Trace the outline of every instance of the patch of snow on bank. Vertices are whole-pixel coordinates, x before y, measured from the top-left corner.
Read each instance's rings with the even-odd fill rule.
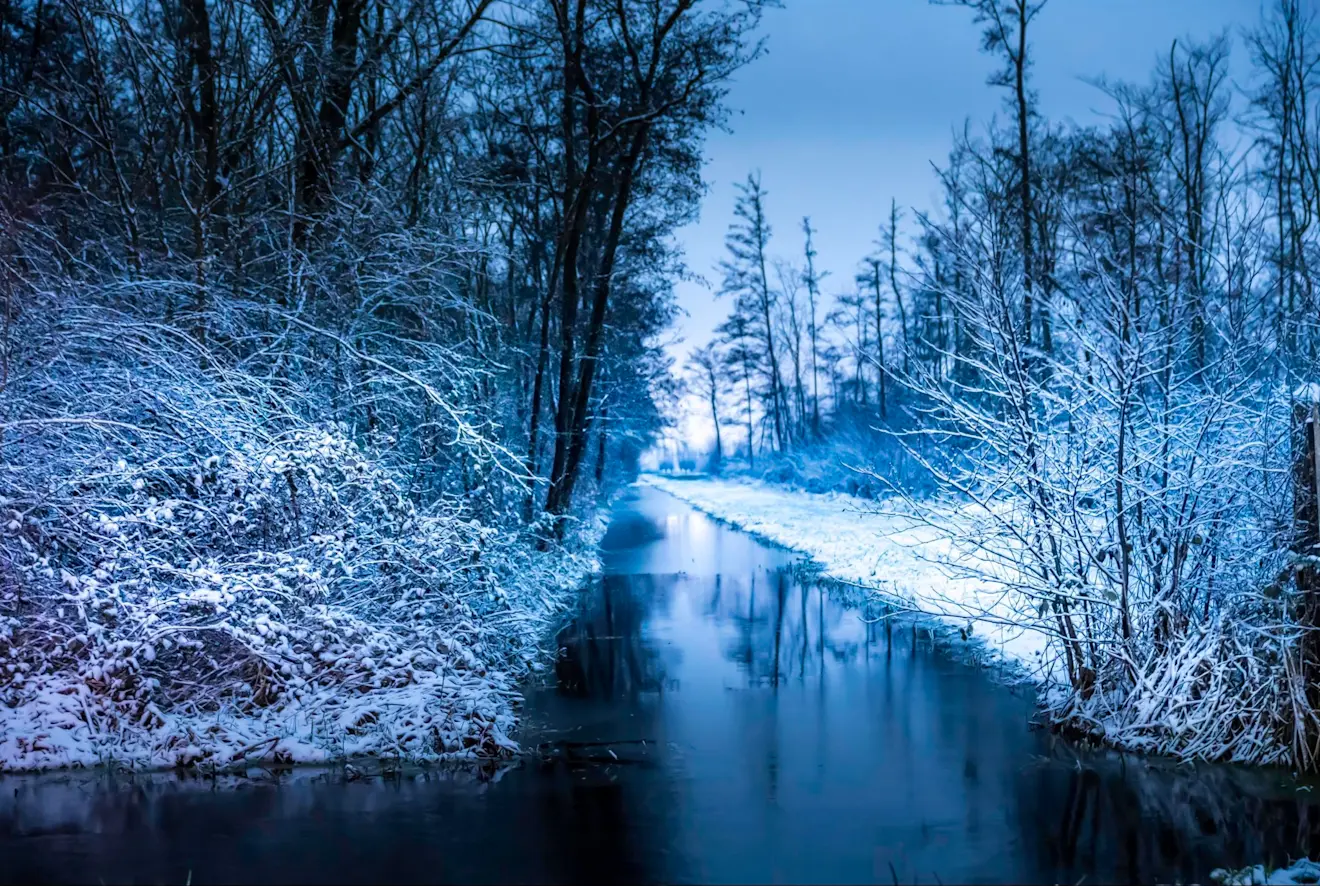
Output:
[[[971,622],[973,636],[979,636],[988,649],[1040,679],[1050,678],[1047,635],[1017,623],[1009,600],[1002,590],[959,573],[960,555],[941,532],[877,503],[840,493],[810,493],[773,486],[759,481],[705,478],[681,480],[646,474],[639,481],[669,493],[717,519],[778,544],[810,555],[831,578],[853,583],[908,602],[914,608],[965,630]],[[951,522],[959,516],[951,510]]]
[[[1291,886],[1291,884],[1313,884],[1320,883],[1320,863],[1303,858],[1298,860],[1288,867],[1268,871],[1263,864],[1232,871],[1218,869],[1212,872],[1211,877],[1212,881],[1229,886]]]
[[[594,548],[603,528],[598,517],[577,526],[567,545],[539,551],[536,536],[512,521],[483,524],[460,500],[442,499],[421,507],[407,494],[406,476],[333,429],[307,428],[218,457],[172,451],[147,464],[94,455],[57,474],[0,499],[9,520],[0,533],[0,773],[113,764],[133,768],[192,767],[213,770],[261,763],[317,763],[363,755],[418,761],[511,755],[521,679],[542,665],[546,635],[584,577],[599,566]]]
[[[144,770],[197,766],[210,771],[270,763],[322,764],[365,756],[427,762],[449,760],[506,757],[519,750],[514,739],[520,680],[540,666],[538,646],[556,613],[563,609],[586,577],[600,567],[594,554],[525,554],[514,599],[473,612],[457,626],[438,619],[372,621],[348,606],[321,606],[318,617],[270,621],[290,637],[319,627],[342,639],[348,654],[312,656],[300,645],[283,644],[276,659],[302,665],[291,669],[293,689],[266,707],[227,701],[220,705],[185,705],[174,709],[149,699],[128,701],[104,690],[109,672],[137,674],[157,662],[154,654],[117,664],[90,649],[81,670],[42,667],[20,685],[0,683],[0,774],[67,768],[86,769],[108,765]],[[198,698],[216,687],[197,687]]]

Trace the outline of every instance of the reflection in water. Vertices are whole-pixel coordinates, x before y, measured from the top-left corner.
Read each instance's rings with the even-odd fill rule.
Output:
[[[577,697],[619,700],[635,698],[640,693],[658,691],[662,682],[662,668],[655,652],[640,641],[642,623],[671,577],[606,575],[601,578],[580,614],[557,638],[559,650],[555,671],[558,692]]]
[[[278,782],[210,792],[158,781],[71,783],[49,778],[0,780],[0,880],[180,880],[272,880],[526,882],[677,881],[730,882],[1098,882],[1203,881],[1210,869],[1320,852],[1320,812],[1282,776],[1223,767],[1184,767],[1110,754],[1082,754],[1026,726],[1032,701],[941,653],[907,621],[862,618],[795,574],[793,556],[728,530],[660,493],[646,489],[621,505],[601,547],[606,573],[582,598],[579,611],[560,635],[553,682],[528,694],[524,743],[543,752],[491,781],[402,779],[350,783],[302,772]]]

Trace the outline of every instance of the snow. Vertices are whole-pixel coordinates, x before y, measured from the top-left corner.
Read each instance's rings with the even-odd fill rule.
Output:
[[[1293,399],[1303,402],[1315,403],[1320,402],[1320,383],[1314,382],[1300,385],[1293,391]]]
[[[0,561],[9,570],[0,586],[0,772],[114,765],[139,769],[194,767],[210,772],[266,763],[316,763],[365,756],[414,761],[507,756],[514,751],[520,684],[540,655],[551,621],[598,563],[593,550],[600,521],[585,521],[570,545],[539,551],[534,536],[510,525],[482,524],[457,500],[421,508],[405,495],[402,475],[344,437],[309,429],[268,444],[273,453],[236,454],[223,459],[173,451],[177,469],[134,467],[121,458],[101,470],[94,455],[79,469],[80,487],[57,478],[25,496],[44,505],[21,533],[0,533]],[[195,476],[197,465],[211,465],[212,475],[189,499],[150,496],[132,482],[142,472],[155,488]],[[303,538],[280,499],[296,480],[301,519],[319,531]],[[182,530],[175,518],[190,512],[206,516]],[[235,509],[243,515],[241,531],[227,519]]]
[[[1283,869],[1268,870],[1263,864],[1232,871],[1219,868],[1211,873],[1212,881],[1229,886],[1289,886],[1289,884],[1314,884],[1320,882],[1320,863],[1304,858]]]
[[[970,633],[980,639],[987,652],[1039,679],[1048,679],[1051,672],[1047,635],[1018,623],[1010,595],[982,579],[967,577],[968,554],[958,551],[946,532],[934,528],[905,513],[898,502],[877,502],[835,492],[811,493],[780,487],[750,479],[677,479],[647,474],[639,481],[667,492],[718,519],[779,545],[806,553],[824,569],[827,576],[903,602],[917,610]],[[948,510],[949,526],[956,526],[961,516],[952,506]]]
[[[554,613],[598,565],[592,556],[548,556],[524,564],[527,587],[537,587],[537,613],[520,603],[471,614],[460,639],[429,618],[406,626],[374,623],[343,607],[327,607],[290,627],[239,611],[230,634],[260,648],[251,629],[271,643],[273,661],[288,658],[279,669],[284,689],[269,706],[251,705],[243,691],[219,695],[222,704],[166,707],[154,699],[161,681],[147,676],[159,667],[155,645],[121,649],[90,646],[82,669],[50,666],[35,649],[28,652],[34,666],[19,661],[0,699],[0,773],[109,765],[148,770],[193,765],[222,770],[265,762],[312,764],[368,756],[418,761],[507,756],[519,749],[512,737],[517,722],[518,684],[537,663],[537,648]],[[343,655],[313,654],[305,639],[296,650],[276,634],[310,635],[317,626],[328,628],[352,648]],[[105,690],[113,675],[138,678],[144,690],[131,700]],[[359,653],[362,649],[400,650],[377,658]],[[212,696],[224,686],[201,687]]]

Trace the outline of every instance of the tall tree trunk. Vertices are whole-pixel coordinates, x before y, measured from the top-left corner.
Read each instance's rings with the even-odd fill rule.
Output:
[[[722,449],[721,429],[718,410],[714,375],[712,371],[710,380],[711,384],[710,405],[715,434],[715,447],[711,473],[716,474],[720,473],[723,458]]]
[[[877,332],[877,353],[879,416],[882,421],[887,421],[887,382],[888,372],[884,347],[883,324],[883,310],[881,274],[879,261],[871,261],[874,304],[874,321]]]
[[[898,217],[897,201],[891,198],[891,208],[888,243],[889,249],[889,264],[888,273],[891,287],[894,293],[899,314],[903,348],[903,364],[905,376],[910,374],[910,353],[911,349],[908,328],[907,315],[897,277],[897,262],[896,229]]]
[[[785,449],[785,436],[781,414],[782,388],[778,358],[775,345],[771,310],[772,304],[772,297],[768,281],[764,240],[758,240],[757,253],[759,276],[759,297],[764,329],[766,350],[769,363],[769,375],[773,424],[776,444],[781,452]],[[762,205],[758,198],[756,205],[758,229],[762,229],[764,224]]]
[[[812,404],[811,427],[813,437],[818,439],[821,433],[819,398],[817,305],[819,298],[819,282],[816,276],[814,264],[815,253],[812,242],[812,231],[809,218],[803,218],[803,227],[805,238],[805,251],[807,266],[806,282],[808,293],[810,314],[808,331],[810,342],[811,376],[812,382]]]
[[[609,228],[605,238],[600,266],[596,275],[592,309],[586,333],[586,343],[580,364],[571,408],[567,415],[567,433],[556,440],[556,464],[561,468],[552,475],[546,510],[562,516],[569,507],[586,443],[586,432],[589,421],[589,409],[619,244],[634,182],[649,135],[649,123],[642,123],[636,127],[627,153],[620,162]],[[558,453],[566,439],[566,452],[561,461]],[[566,391],[560,390],[561,403],[567,399]]]
[[[1016,0],[1018,9],[1017,49],[1012,58],[1014,70],[1014,87],[1017,109],[1018,137],[1020,177],[1020,204],[1023,272],[1023,322],[1021,334],[1024,341],[1030,344],[1033,321],[1033,284],[1034,262],[1032,231],[1034,214],[1032,193],[1029,132],[1029,107],[1025,81],[1026,71],[1027,31],[1028,19],[1027,0]]]
[[[751,368],[748,361],[744,355],[743,362],[743,377],[745,385],[746,401],[746,414],[749,470],[754,470],[754,435],[753,412],[753,403],[751,387]]]

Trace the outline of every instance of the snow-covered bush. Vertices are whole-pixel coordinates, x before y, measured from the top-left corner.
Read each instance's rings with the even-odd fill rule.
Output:
[[[893,415],[883,427],[876,417],[858,412],[845,412],[836,417],[827,434],[818,439],[810,439],[782,452],[758,452],[753,470],[742,460],[726,459],[721,473],[748,476],[811,493],[839,492],[870,499],[878,498],[897,486],[912,494],[924,494],[934,489],[930,475],[905,447],[895,442],[893,431],[904,426],[905,416]]]
[[[1055,343],[1049,352],[1027,341],[1016,310],[1025,297],[1021,277],[1006,273],[1000,220],[986,213],[958,259],[967,288],[946,294],[965,321],[969,342],[950,376],[919,366],[906,381],[924,402],[922,426],[896,437],[907,442],[965,518],[950,526],[946,502],[912,498],[910,504],[961,551],[960,567],[1000,589],[1014,608],[1013,621],[1050,637],[1049,654],[1042,663],[1047,711],[1057,723],[1123,746],[1189,757],[1314,765],[1305,740],[1318,724],[1297,671],[1299,635],[1289,583],[1290,486],[1289,402],[1261,369],[1266,353],[1259,341],[1221,329],[1220,359],[1203,365],[1182,345],[1180,327],[1142,309],[1139,293],[1112,272],[1115,263],[1088,242],[1088,229],[1071,230],[1073,273],[1086,294],[1053,307]],[[1167,296],[1152,284],[1148,300]]]
[[[21,351],[0,406],[0,770],[115,761],[138,765],[229,764],[251,756],[304,761],[365,752],[421,758],[508,753],[519,679],[533,662],[547,615],[591,563],[559,549],[537,554],[534,537],[513,525],[483,525],[456,496],[415,496],[405,472],[382,454],[357,443],[347,425],[308,420],[297,385],[272,374],[261,379],[178,329],[109,310],[51,303],[26,312]]]

